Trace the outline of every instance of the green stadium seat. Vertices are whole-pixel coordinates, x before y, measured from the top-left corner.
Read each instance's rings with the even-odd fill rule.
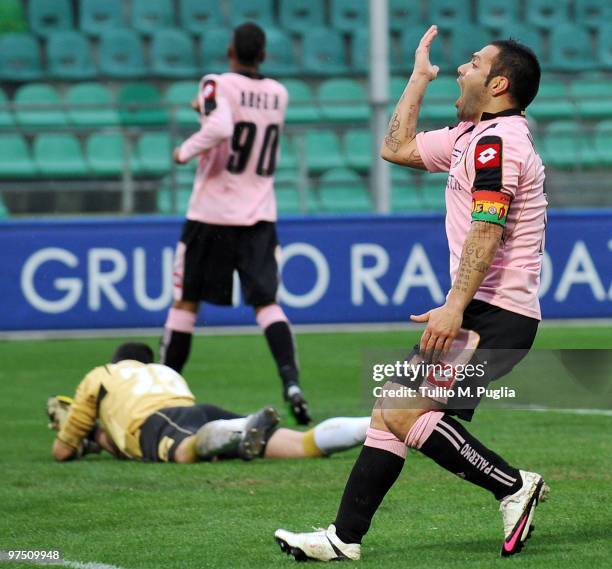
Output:
[[[299,173],[294,170],[282,170],[275,175],[275,193],[278,212],[281,214],[298,214],[302,213],[300,195],[298,187]]]
[[[300,35],[305,33],[310,29],[317,28],[324,25],[324,12],[322,0],[291,0],[291,2],[280,2],[280,24],[283,29]]]
[[[324,28],[318,28],[309,31],[304,37],[303,46],[304,57],[303,62],[304,71],[313,75],[344,75],[349,71],[344,53],[344,45],[343,40],[339,32],[335,30]]]
[[[172,28],[175,24],[172,0],[132,0],[132,12],[131,27],[143,34],[151,34],[161,29]]]
[[[367,27],[355,31],[351,37],[351,47],[350,51],[351,55],[350,68],[352,72],[359,74],[365,74],[369,71],[370,64],[369,31]],[[392,41],[389,44],[389,49],[392,50]]]
[[[413,28],[404,31],[401,36],[399,58],[398,60],[392,60],[392,71],[395,73],[403,73],[408,77],[412,69],[416,50],[424,32],[422,28]],[[441,71],[444,72],[452,70],[450,60],[447,54],[442,41],[434,41],[431,46],[430,53],[430,59],[432,63],[439,66]]]
[[[156,87],[148,83],[128,83],[122,85],[118,93],[117,100],[119,107],[120,120],[123,125],[130,126],[161,125],[168,123],[168,114],[162,103],[160,92]]]
[[[423,209],[438,211],[445,211],[445,189],[448,178],[448,174],[444,172],[440,173],[425,173],[422,177],[422,201]]]
[[[121,29],[125,27],[125,22],[121,0],[105,0],[101,2],[100,0],[80,0],[80,21],[79,26],[82,31],[93,36],[98,36],[105,31],[113,29]]]
[[[308,170],[312,172],[319,172],[330,169],[344,167],[343,152],[342,154],[339,141],[334,131],[318,130],[309,130],[305,136],[305,147]]]
[[[89,172],[78,140],[75,136],[64,134],[40,134],[35,138],[33,149],[35,163],[41,176],[45,177],[78,178],[86,176]]]
[[[289,79],[282,82],[287,89],[289,94],[289,103],[286,114],[286,122],[291,123],[310,123],[320,121],[320,112],[316,105],[316,99],[313,91],[309,85],[305,81],[297,79]]]
[[[10,217],[10,212],[6,206],[3,199],[1,195],[0,196],[0,218],[3,219]]]
[[[597,58],[599,65],[607,70],[612,69],[612,23],[604,23],[599,30],[598,37]]]
[[[612,3],[608,0],[574,0],[575,17],[575,21],[592,29],[598,30],[603,23],[608,22],[612,19]]]
[[[501,29],[509,25],[513,25],[518,20],[519,10],[519,5],[518,0],[478,0],[477,11],[477,19],[478,23],[491,29]]]
[[[29,149],[25,138],[17,134],[0,134],[0,178],[7,179],[13,179],[32,178],[37,176],[38,172],[35,164],[31,157]]]
[[[227,50],[231,40],[231,31],[226,29],[211,29],[204,32],[201,45],[201,60],[204,73],[221,73],[229,69],[229,64],[227,56]]]
[[[291,75],[296,75],[300,70],[296,62],[293,44],[290,37],[285,33],[279,30],[267,28],[266,33],[266,58],[262,65],[262,71],[264,75],[278,76]]]
[[[92,172],[98,176],[108,177],[109,176],[114,177],[122,175],[125,166],[127,162],[126,157],[126,143],[124,137],[119,134],[105,134],[97,133],[90,136],[86,143],[86,151],[87,161]],[[131,148],[129,165],[134,174],[140,171],[140,165],[135,154],[135,150]]]
[[[543,36],[541,32],[533,27],[517,22],[516,23],[504,25],[497,35],[496,39],[507,39],[512,38],[530,47],[538,57],[542,60],[544,55],[543,44]]]
[[[9,128],[15,126],[15,120],[12,112],[8,105],[9,105],[9,101],[3,89],[0,89],[0,128]]]
[[[550,124],[547,130],[543,147],[544,161],[546,165],[566,169],[577,169],[593,167],[599,164],[599,158],[594,145],[594,140],[589,134],[584,132],[584,127],[579,123],[568,121],[559,121]]]
[[[550,51],[549,64],[550,68],[560,71],[582,71],[593,69],[595,65],[593,52],[590,39],[589,34],[585,28],[571,24],[560,24],[552,29],[550,37]]]
[[[24,3],[20,0],[3,0],[0,4],[0,35],[8,33],[14,33],[27,32],[27,23],[24,11]]]
[[[318,98],[321,109],[321,114],[324,119],[333,122],[364,122],[368,120],[370,115],[370,111],[367,103],[367,96],[365,90],[361,84],[351,79],[329,79],[321,83],[318,92]]]
[[[562,81],[554,79],[549,79],[545,76],[541,82],[538,94],[532,104],[528,107],[527,112],[529,115],[536,119],[545,121],[570,118],[575,115],[576,109],[574,103],[570,100],[568,85]]]
[[[65,95],[65,99],[67,106],[67,111],[68,121],[75,126],[89,127],[118,126],[120,123],[119,114],[114,102],[113,96],[110,90],[101,83],[80,83],[69,88]]]
[[[178,166],[173,165],[174,170],[169,173],[161,182],[157,197],[157,212],[165,214],[170,214],[175,213],[183,215],[186,213],[193,186],[193,182],[196,169],[196,161],[192,160],[186,164]],[[176,182],[176,212],[173,212],[172,203],[174,188],[174,182]]]
[[[335,168],[324,173],[321,177],[319,183],[319,194],[322,210],[331,213],[351,213],[370,212],[372,209],[372,202],[366,184],[358,174],[352,170],[343,168]]]
[[[473,53],[479,50],[491,41],[491,34],[486,28],[470,24],[463,24],[462,26],[454,28],[450,31],[449,43],[450,61],[452,70],[455,71],[457,67],[471,60]],[[466,38],[471,38],[467,42]]]
[[[276,25],[274,20],[273,11],[273,0],[230,0],[229,12],[232,26],[236,26],[247,21],[251,21],[256,22],[266,29]]]
[[[293,137],[283,134],[280,141],[280,159],[277,165],[277,171],[286,170],[294,171],[298,169],[298,165],[295,147],[296,142]]]
[[[11,81],[31,81],[40,79],[43,75],[40,54],[38,44],[35,37],[29,34],[14,33],[10,33],[0,36],[0,79]]]
[[[436,80],[432,81],[429,85],[426,92],[420,117],[434,121],[456,122],[456,117],[457,111],[454,104],[460,93],[456,78],[451,76],[439,76]]]
[[[428,13],[428,22],[435,23],[441,30],[455,30],[459,33],[470,21],[469,9],[466,9],[465,3],[459,2],[455,0],[429,0],[427,3],[429,8]],[[422,36],[426,28],[425,27],[419,30]],[[463,38],[470,37],[466,33]]]
[[[372,163],[372,139],[371,132],[366,129],[355,129],[345,132],[344,139],[345,161],[348,166],[359,171],[368,171]]]
[[[419,2],[406,2],[406,0],[389,0],[389,27],[394,32],[400,32],[414,28],[422,28],[424,33],[425,28],[421,16]]]
[[[347,33],[352,33],[360,29],[367,28],[369,19],[369,10],[367,2],[356,2],[353,0],[331,0],[331,24],[334,29]]]
[[[223,27],[223,17],[220,7],[220,2],[217,0],[180,0],[179,14],[180,24],[181,28],[195,35],[200,35],[206,30],[216,28]]]
[[[527,22],[537,27],[547,30],[553,30],[557,26],[568,22],[568,18],[569,4],[569,0],[529,0],[526,4],[527,9],[526,18]]]
[[[597,124],[595,130],[594,143],[598,158],[601,164],[608,166],[612,166],[612,120],[606,120],[608,121],[603,121]]]
[[[100,37],[99,56],[99,66],[101,74],[120,79],[131,79],[144,76],[147,70],[145,66],[143,49],[140,38],[137,33],[130,29],[111,29],[102,33]]]
[[[394,165],[391,165],[391,210],[394,212],[405,212],[418,211],[423,209],[423,200],[416,181],[417,176],[412,172],[406,168]]]
[[[59,127],[67,125],[67,120],[63,108],[63,104],[58,93],[55,88],[48,84],[44,84],[30,83],[23,86],[16,92],[14,101],[16,109],[15,114],[17,123],[21,126],[26,127]]]
[[[91,78],[97,75],[97,70],[93,61],[89,42],[85,36],[79,32],[73,31],[61,31],[52,33],[48,38],[46,50],[49,76],[56,79],[73,80],[82,80]]]
[[[161,77],[170,78],[192,77],[198,75],[198,70],[195,63],[194,47],[190,36],[182,30],[174,29],[165,29],[153,32],[150,56],[151,54],[151,69],[153,73]]]
[[[142,135],[139,139],[137,145],[137,154],[142,173],[157,176],[170,172],[172,165],[172,149],[170,137],[166,132],[150,132]]]
[[[578,113],[581,119],[593,119],[612,118],[612,84],[607,78],[595,79],[579,78],[573,82],[570,88],[570,93],[572,97],[576,102]]]
[[[73,21],[72,8],[69,0],[29,0],[28,5],[29,27],[32,32],[41,36],[47,36],[56,31],[68,30],[73,28]]]
[[[171,107],[171,114],[179,125],[196,127],[198,124],[198,114],[191,108],[191,103],[198,92],[199,85],[197,81],[181,81],[171,84],[163,98],[165,104]]]

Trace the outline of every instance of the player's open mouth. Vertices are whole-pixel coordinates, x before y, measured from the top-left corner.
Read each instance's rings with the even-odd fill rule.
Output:
[[[457,82],[459,87],[460,92],[459,96],[455,102],[454,105],[457,109],[459,107],[463,94],[463,88],[462,86],[459,78],[457,78]]]

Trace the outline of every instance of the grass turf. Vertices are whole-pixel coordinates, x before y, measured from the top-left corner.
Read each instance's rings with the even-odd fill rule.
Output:
[[[292,561],[280,553],[271,536],[278,526],[307,531],[314,525],[326,525],[333,519],[341,494],[357,450],[318,460],[265,461],[186,465],[142,464],[117,461],[109,457],[96,456],[72,463],[56,464],[50,458],[51,433],[45,429],[44,402],[49,394],[70,393],[88,369],[108,359],[117,339],[5,342],[0,345],[0,459],[2,482],[0,489],[0,549],[61,549],[66,559],[113,564],[125,569],[190,568],[292,567]],[[612,523],[607,502],[612,482],[612,417],[482,409],[470,429],[513,463],[541,472],[552,486],[551,501],[537,509],[535,534],[522,553],[511,560],[499,559],[501,522],[495,501],[485,492],[448,474],[417,453],[410,453],[403,473],[383,504],[364,543],[360,568],[495,568],[608,567],[612,552]],[[211,402],[244,413],[269,403],[280,404],[280,391],[273,364],[261,336],[198,337],[185,373],[198,400]],[[298,336],[303,380],[317,421],[333,415],[367,414],[358,384],[363,350],[377,348],[403,348],[415,342],[417,332],[305,334]],[[542,328],[537,339],[538,348],[612,348],[609,329],[586,328]],[[8,564],[20,569],[31,565]]]

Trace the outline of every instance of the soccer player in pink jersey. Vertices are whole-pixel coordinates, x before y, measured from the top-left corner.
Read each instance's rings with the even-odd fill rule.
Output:
[[[544,169],[528,129],[524,111],[537,94],[541,72],[537,58],[529,48],[512,40],[496,41],[484,47],[458,69],[460,96],[456,102],[459,122],[455,127],[417,133],[416,126],[422,100],[429,82],[435,80],[439,69],[429,61],[430,47],[438,32],[434,25],[424,35],[416,51],[414,70],[392,116],[380,153],[383,159],[408,167],[449,174],[446,190],[446,230],[449,244],[452,287],[443,306],[410,318],[428,324],[419,344],[407,358],[411,363],[443,361],[452,365],[461,359],[482,364],[485,373],[463,378],[462,387],[482,387],[506,374],[526,355],[534,340],[540,318],[538,291],[544,239],[547,200],[544,191]],[[450,472],[491,492],[499,502],[505,532],[501,552],[504,557],[519,552],[531,533],[535,506],[547,496],[548,488],[540,474],[516,468],[475,438],[456,417],[470,422],[479,399],[463,400],[457,396],[439,397],[436,392],[417,390],[419,396],[402,402],[389,396],[379,398],[374,408],[368,436],[348,480],[335,522],[326,529],[311,533],[295,533],[280,529],[274,534],[282,550],[300,560],[360,559],[360,544],[382,500],[401,473],[408,448],[415,448]],[[427,388],[442,383],[437,375],[395,378],[387,384],[392,394],[403,387],[415,387],[414,378]]]
[[[200,113],[201,128],[174,151],[174,160],[181,165],[197,157],[198,166],[183,232],[176,250],[173,275],[174,301],[167,318],[160,352],[161,362],[180,373],[188,358],[200,301],[231,306],[234,270],[238,273],[245,303],[254,307],[256,321],[263,331],[283,382],[283,394],[298,424],[310,423],[309,409],[301,389],[294,340],[288,319],[276,300],[279,280],[277,258],[279,248],[275,224],[277,216],[274,188],[274,175],[279,153],[278,147],[288,101],[288,92],[278,81],[261,76],[258,70],[265,57],[265,33],[257,24],[245,23],[235,28],[228,51],[231,72],[203,76],[193,107]]]

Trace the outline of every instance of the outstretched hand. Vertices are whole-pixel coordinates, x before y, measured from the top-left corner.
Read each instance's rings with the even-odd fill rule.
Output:
[[[413,70],[413,75],[418,75],[426,77],[430,81],[436,79],[439,71],[439,66],[431,64],[429,57],[431,45],[438,33],[437,25],[432,25],[422,37],[415,53],[415,62]]]
[[[424,360],[428,362],[435,363],[439,361],[441,355],[447,354],[453,342],[460,330],[463,318],[462,312],[455,309],[446,304],[420,315],[410,315],[411,321],[428,324],[420,340],[420,353]]]

